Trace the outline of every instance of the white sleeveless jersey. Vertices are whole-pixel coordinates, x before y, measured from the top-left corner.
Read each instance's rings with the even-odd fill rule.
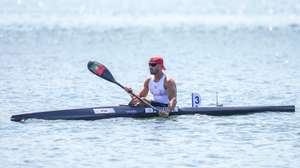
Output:
[[[167,104],[169,103],[169,99],[168,96],[167,91],[164,87],[164,82],[166,77],[164,74],[163,77],[157,82],[154,81],[154,76],[152,77],[151,78],[149,82],[149,89],[151,93],[153,96],[154,101],[161,103]]]

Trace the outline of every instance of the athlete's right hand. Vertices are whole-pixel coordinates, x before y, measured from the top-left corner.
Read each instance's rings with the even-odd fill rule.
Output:
[[[128,87],[125,87],[125,90],[129,93],[133,93],[133,92],[132,88]]]
[[[133,106],[137,106],[140,102],[137,98],[133,97],[132,96],[131,102],[130,100],[129,105]]]

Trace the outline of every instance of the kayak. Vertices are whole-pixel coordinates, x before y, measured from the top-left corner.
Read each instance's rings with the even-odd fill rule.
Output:
[[[11,116],[11,121],[17,121],[15,122],[24,121],[30,119],[58,120],[94,120],[112,118],[121,117],[142,118],[153,117],[158,116],[158,112],[152,108],[144,107],[135,107],[124,105],[118,106],[98,107],[88,108],[74,109],[53,111],[41,112],[37,112],[24,114],[20,114]],[[295,112],[295,105],[289,105],[287,106],[231,106],[225,107],[221,106],[211,107],[190,107],[174,108],[176,109],[169,114],[171,115],[181,115],[196,114],[216,116],[242,115],[255,113],[270,112]],[[156,107],[160,110],[164,110],[162,108]]]
[[[149,107],[134,107],[126,105],[117,106],[99,107],[87,108],[75,109],[52,111],[42,112],[38,112],[23,114],[15,115],[11,116],[11,121],[23,121],[29,119],[59,120],[92,120],[122,117],[142,118],[158,116],[158,111],[165,110],[167,109],[162,109],[159,107],[155,107],[149,103],[145,101],[135,94],[127,91],[125,87],[115,80],[115,79],[109,70],[102,64],[95,61],[89,61],[87,65],[88,69],[94,74],[99,77],[117,85],[120,87],[133,97],[137,98],[141,102],[147,105]],[[169,114],[172,115],[177,115],[198,114],[218,116],[238,115],[242,115],[254,113],[267,112],[295,112],[295,105],[283,106],[241,106],[223,107],[218,104],[218,97],[217,95],[216,107],[204,107],[200,106],[201,100],[201,96],[196,93],[192,93],[192,107],[174,108],[176,109]]]

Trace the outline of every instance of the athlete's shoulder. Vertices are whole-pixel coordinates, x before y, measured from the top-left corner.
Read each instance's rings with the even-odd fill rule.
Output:
[[[147,78],[146,77],[145,83],[149,83],[149,81],[153,78],[151,76]]]
[[[176,82],[174,78],[167,76],[166,76],[165,80],[167,84],[176,84]]]
[[[147,87],[148,87],[149,83],[151,79],[151,77],[148,77],[144,82],[144,86]]]
[[[175,82],[175,79],[172,77],[165,75],[166,77],[165,76],[165,81],[170,82]]]

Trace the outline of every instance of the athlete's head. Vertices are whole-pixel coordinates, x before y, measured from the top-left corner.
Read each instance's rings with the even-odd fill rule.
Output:
[[[150,73],[154,75],[162,71],[162,70],[166,70],[166,67],[165,69],[163,58],[160,56],[156,55],[156,56],[151,57],[149,61],[149,65]]]

